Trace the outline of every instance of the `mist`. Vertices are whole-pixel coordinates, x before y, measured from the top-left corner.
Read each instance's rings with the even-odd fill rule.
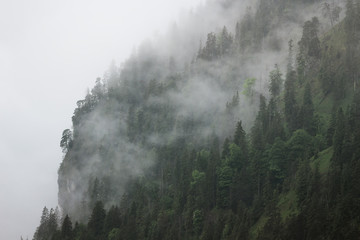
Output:
[[[44,206],[53,207],[58,205],[57,172],[63,156],[59,145],[62,131],[71,127],[71,118],[77,101],[85,96],[87,88],[92,87],[97,77],[101,77],[113,59],[119,64],[125,60],[136,46],[145,38],[164,32],[169,24],[177,20],[180,12],[196,8],[202,1],[131,1],[131,3],[123,1],[44,1],[40,0],[30,1],[15,0],[1,3],[0,11],[1,15],[0,28],[1,32],[0,45],[0,74],[3,92],[0,97],[1,121],[1,162],[0,179],[2,183],[0,189],[0,219],[0,239],[18,239],[22,236],[31,239],[40,219],[41,210]],[[161,10],[156,6],[162,6]]]
[[[148,38],[136,47],[126,61],[120,65],[113,65],[104,77],[84,99],[84,105],[80,104],[76,110],[80,115],[75,114],[73,118],[74,126],[74,143],[78,143],[66,154],[59,173],[59,201],[64,213],[70,214],[73,219],[84,222],[89,216],[84,213],[84,204],[90,206],[85,212],[89,213],[91,209],[91,195],[102,195],[99,199],[103,201],[107,207],[118,203],[127,186],[128,182],[135,177],[143,178],[155,162],[156,156],[152,149],[188,136],[191,131],[198,139],[187,139],[190,143],[196,145],[214,133],[222,142],[226,137],[230,138],[237,122],[241,121],[248,132],[257,113],[260,95],[269,98],[269,73],[277,64],[285,74],[288,57],[288,43],[292,38],[296,43],[300,39],[302,26],[305,21],[321,14],[317,6],[307,7],[299,4],[299,11],[295,11],[295,7],[282,19],[276,19],[271,32],[263,37],[260,47],[239,55],[223,55],[217,59],[206,59],[200,55],[202,51],[207,51],[207,45],[212,34],[220,39],[226,26],[230,36],[234,37],[236,23],[244,19],[246,14],[257,15],[257,1],[209,1],[194,12],[183,14],[180,22],[171,24],[167,31]],[[242,94],[245,79],[255,78],[254,94],[249,98]],[[108,180],[115,189],[103,190],[114,194],[97,193],[96,180],[106,188]],[[167,116],[153,117],[150,109],[168,109]],[[169,117],[170,125],[163,129],[157,124],[164,118]],[[165,89],[165,93],[152,93],[156,88]],[[113,96],[108,99],[102,99],[103,95]],[[140,132],[132,132],[132,128],[140,129]],[[231,103],[235,96],[239,99]],[[103,89],[98,94],[96,89]],[[148,134],[149,128],[154,131]],[[231,104],[237,105],[231,109]],[[101,151],[106,153],[101,157]]]
[[[299,6],[299,11],[289,13],[289,21],[279,20],[279,26],[273,26],[273,31],[263,39],[260,50],[245,52],[240,56],[225,55],[215,61],[209,61],[199,58],[198,53],[206,44],[209,32],[219,37],[225,25],[232,38],[236,33],[236,23],[242,21],[247,13],[256,14],[257,1],[142,1],[76,1],[51,2],[38,0],[30,2],[17,0],[0,7],[1,19],[0,28],[4,37],[0,39],[0,62],[3,67],[0,73],[5,91],[1,96],[1,124],[3,136],[1,143],[1,165],[0,180],[4,183],[0,188],[1,199],[0,218],[1,239],[31,238],[39,222],[41,209],[45,206],[54,207],[59,204],[65,214],[69,213],[76,220],[85,221],[91,209],[82,208],[83,202],[87,203],[96,179],[100,179],[100,185],[112,180],[114,188],[109,190],[115,193],[105,199],[106,208],[117,203],[126,189],[128,181],[134,178],[145,176],[155,163],[156,157],[155,148],[188,135],[184,126],[196,126],[200,142],[215,133],[222,141],[227,137],[231,137],[237,122],[241,121],[248,132],[257,113],[260,94],[268,97],[269,73],[277,63],[284,75],[286,70],[289,39],[299,42],[303,22],[317,15],[323,23],[321,31],[326,31],[330,27],[329,22],[321,17],[321,8]],[[149,109],[159,107],[168,108],[170,120],[174,120],[174,126],[152,126],[157,134],[133,134],[129,128],[130,116],[138,117]],[[122,104],[108,99],[95,100],[94,108],[80,120],[79,126],[72,126],[71,117],[76,110],[82,110],[81,100],[101,96],[91,91],[98,76],[102,94],[112,94],[113,89],[121,89]],[[62,153],[59,144],[63,129],[72,129],[75,144],[70,151]],[[168,90],[164,93],[133,92],[134,84],[148,87],[153,83]],[[244,83],[247,78],[255,78],[254,95],[250,98],[242,94]],[[226,107],[237,94],[239,98],[235,111]],[[145,102],[144,108],[139,106]]]

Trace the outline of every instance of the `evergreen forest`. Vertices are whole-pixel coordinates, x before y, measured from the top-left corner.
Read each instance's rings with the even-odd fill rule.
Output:
[[[113,62],[102,78],[97,78],[94,87],[79,101],[72,117],[72,128],[63,130],[60,141],[63,157],[58,173],[59,207],[55,209],[44,207],[33,240],[170,240],[228,240],[232,239],[251,240],[360,239],[360,0],[256,0],[211,0],[200,7],[156,42],[146,41],[119,67]]]

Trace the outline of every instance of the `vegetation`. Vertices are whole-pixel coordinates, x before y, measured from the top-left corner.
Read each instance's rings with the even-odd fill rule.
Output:
[[[281,51],[281,46],[266,44],[278,23],[289,22],[296,6],[311,6],[315,1],[260,0],[254,14],[249,8],[241,22],[237,22],[234,35],[224,26],[219,34],[209,32],[205,45],[200,47],[192,63],[183,69],[172,64],[165,65],[163,59],[145,54],[131,57],[119,72],[113,69],[105,79],[97,79],[95,86],[83,100],[78,101],[73,117],[73,130],[64,130],[60,144],[65,155],[59,170],[59,202],[62,209],[63,217],[55,210],[44,209],[33,240],[128,239],[344,239],[358,239],[360,234],[360,91],[359,87],[360,31],[360,0],[347,0],[345,19],[339,19],[340,7],[324,4],[324,13],[331,23],[331,27],[322,36],[319,31],[321,24],[317,16],[305,22],[297,45],[288,38],[288,55],[285,74],[276,62],[272,62],[273,70],[268,71],[268,84],[265,92],[259,85],[262,79],[230,71],[240,62],[247,63],[249,55],[270,51]],[[259,110],[254,115],[250,110],[255,108]]]

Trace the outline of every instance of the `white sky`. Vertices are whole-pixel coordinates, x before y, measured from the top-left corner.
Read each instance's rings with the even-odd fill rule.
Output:
[[[157,32],[164,32],[170,23],[177,20],[180,11],[192,8],[205,1],[201,0],[40,0],[0,0],[0,171],[0,238],[5,240],[20,239],[20,236],[32,238],[34,230],[39,224],[42,209],[45,205],[50,208],[57,206],[57,170],[61,161],[62,155],[59,143],[62,131],[71,127],[71,117],[78,100],[84,98],[87,87],[92,87],[97,76],[102,77],[113,59],[119,64],[127,58],[131,52],[141,41]]]

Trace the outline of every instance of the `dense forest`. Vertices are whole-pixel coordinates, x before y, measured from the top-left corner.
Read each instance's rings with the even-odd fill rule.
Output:
[[[59,197],[60,210],[44,208],[33,240],[44,240],[197,239],[359,239],[360,233],[360,86],[360,0],[333,1],[299,0],[261,0],[255,1],[223,0],[208,2],[186,20],[187,24],[176,26],[159,42],[146,42],[119,67],[113,63],[103,77],[96,79],[95,85],[82,100],[78,101],[72,119],[73,127],[63,131],[60,144],[64,154],[58,173]],[[200,38],[190,26],[200,26],[199,18],[210,32]]]

